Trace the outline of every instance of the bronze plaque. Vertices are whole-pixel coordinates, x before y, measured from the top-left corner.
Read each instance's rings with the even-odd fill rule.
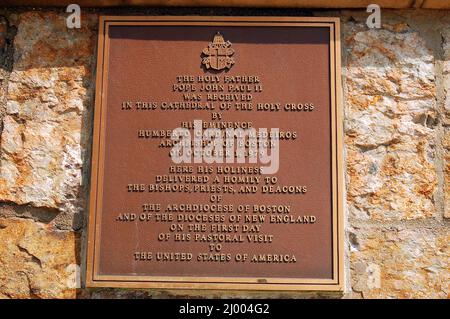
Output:
[[[339,22],[338,18],[248,17],[101,17],[100,22],[92,167],[87,275],[87,285],[95,287],[130,287],[261,290],[340,290],[342,286],[342,227],[341,124],[339,106],[340,83]]]

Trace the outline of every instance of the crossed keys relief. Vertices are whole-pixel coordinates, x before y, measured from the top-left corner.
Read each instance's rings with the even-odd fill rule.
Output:
[[[226,68],[230,69],[235,62],[233,58],[231,57],[234,53],[234,51],[231,47],[231,41],[225,41],[222,35],[218,32],[214,37],[213,42],[210,42],[207,47],[203,49],[202,53],[207,56],[202,58],[202,64],[205,65],[206,69],[222,70]]]

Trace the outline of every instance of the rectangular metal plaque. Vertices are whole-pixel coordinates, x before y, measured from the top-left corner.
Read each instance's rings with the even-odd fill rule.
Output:
[[[93,287],[118,287],[264,290],[341,290],[343,281],[341,135],[340,106],[340,55],[338,18],[246,17],[107,17],[100,18],[93,145],[87,268],[87,285]]]

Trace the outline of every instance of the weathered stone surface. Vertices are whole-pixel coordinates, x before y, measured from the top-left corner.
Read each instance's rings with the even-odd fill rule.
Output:
[[[444,57],[443,64],[443,74],[444,96],[444,113],[443,117],[444,131],[444,144],[443,142],[444,150],[444,184],[445,208],[444,217],[450,218],[450,33],[449,27],[442,30],[443,46]]]
[[[78,262],[77,256],[79,248],[77,235],[73,232],[57,231],[48,226],[28,220],[20,219],[8,219],[0,218],[0,275],[0,298],[76,298],[76,290],[74,284],[79,276],[76,266]]]
[[[434,164],[435,131],[433,127],[436,118],[434,58],[421,36],[405,24],[383,25],[383,29],[367,29],[363,23],[347,22],[344,27],[345,39],[344,45],[347,64],[345,69],[346,103],[345,142],[347,150],[348,197],[350,216],[358,219],[381,220],[400,220],[424,218],[436,215],[433,196],[437,186],[437,177]]]
[[[28,12],[19,15],[16,22],[18,29],[14,42],[15,47],[13,69],[9,78],[6,111],[6,115],[3,119],[3,131],[1,136],[0,181],[0,200],[22,204],[59,209],[62,213],[59,219],[61,228],[71,228],[75,215],[80,214],[84,207],[84,193],[82,189],[82,171],[91,124],[87,120],[92,108],[92,72],[96,35],[94,28],[96,16],[91,15],[83,17],[82,28],[70,30],[66,27],[64,15],[51,12]]]
[[[444,167],[444,206],[445,204],[444,213],[444,218],[450,218],[450,127],[444,127],[444,135],[443,139],[444,153],[444,159],[443,163]]]
[[[450,298],[450,233],[444,224],[429,228],[422,226],[406,228],[402,226],[380,227],[355,227],[351,232],[353,236],[350,260],[351,268],[352,289],[356,292],[362,293],[364,298]]]
[[[444,198],[445,196],[444,203],[445,207],[444,212],[444,217],[446,218],[450,218],[450,127],[445,127],[444,130],[444,186]]]

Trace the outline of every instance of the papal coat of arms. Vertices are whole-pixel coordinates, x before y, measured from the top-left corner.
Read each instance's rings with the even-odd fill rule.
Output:
[[[234,53],[234,51],[231,47],[231,41],[225,41],[222,35],[218,32],[214,37],[213,42],[209,43],[207,47],[203,49],[202,53],[207,56],[202,58],[202,64],[205,65],[206,69],[222,70],[226,68],[230,69],[235,62],[233,58],[231,57]]]

